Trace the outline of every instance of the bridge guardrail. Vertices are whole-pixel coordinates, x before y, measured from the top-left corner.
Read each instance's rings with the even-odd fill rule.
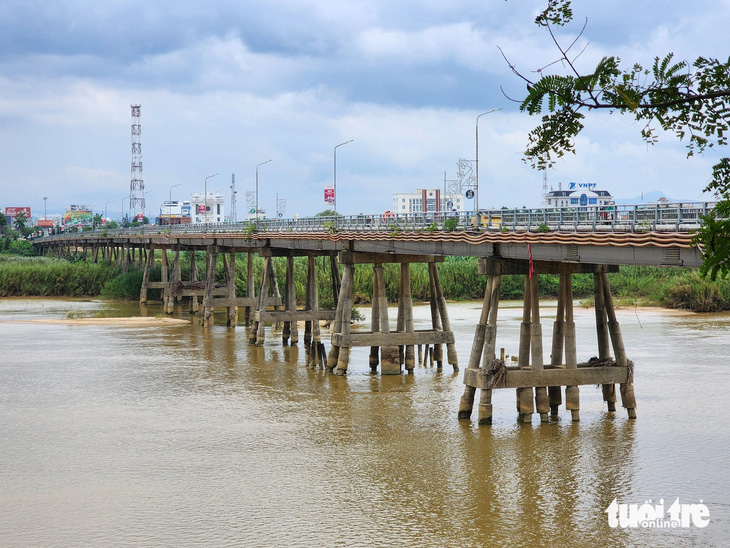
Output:
[[[707,215],[713,208],[716,202],[681,202],[681,203],[597,206],[580,208],[524,208],[453,212],[397,213],[327,217],[310,217],[279,219],[264,219],[232,222],[189,225],[149,225],[131,228],[107,229],[97,229],[91,233],[97,234],[103,231],[107,234],[141,233],[148,234],[178,233],[238,233],[345,231],[387,231],[395,233],[403,231],[471,230],[482,231],[611,231],[620,232],[667,231],[687,231],[701,226],[702,216]],[[77,232],[52,236],[76,237]]]

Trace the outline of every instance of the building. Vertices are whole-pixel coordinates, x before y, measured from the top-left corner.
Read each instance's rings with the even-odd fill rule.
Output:
[[[222,194],[215,192],[208,192],[207,197],[202,193],[193,194],[190,199],[191,213],[191,219],[193,224],[204,223],[221,223],[225,221],[224,203],[225,199]]]
[[[163,225],[180,225],[191,224],[191,220],[190,213],[191,209],[190,202],[186,201],[181,203],[177,201],[165,201],[160,208],[160,214],[158,224]]]
[[[574,208],[597,207],[613,204],[613,197],[607,190],[597,190],[597,183],[582,183],[570,182],[566,191],[562,189],[561,183],[558,190],[552,190],[546,194],[546,208]]]
[[[399,214],[408,213],[418,213],[451,211],[455,211],[459,212],[463,211],[464,199],[460,196],[455,197],[453,203],[449,202],[449,197],[443,193],[440,189],[418,189],[413,193],[405,193],[393,194],[393,213]]]

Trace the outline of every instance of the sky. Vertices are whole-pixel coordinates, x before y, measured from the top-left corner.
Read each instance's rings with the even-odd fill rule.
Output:
[[[141,139],[147,215],[152,217],[164,199],[182,200],[206,188],[223,193],[229,208],[232,177],[235,173],[238,219],[246,217],[246,192],[254,192],[258,168],[259,204],[272,217],[277,199],[286,200],[285,217],[312,215],[329,207],[323,201],[323,187],[333,184],[335,145],[353,140],[337,149],[337,211],[342,214],[379,213],[392,208],[392,195],[422,188],[443,188],[445,179],[456,180],[458,159],[476,160],[477,115],[493,109],[502,109],[479,118],[479,207],[540,207],[544,175],[522,161],[528,134],[540,119],[520,112],[518,100],[524,97],[526,85],[513,74],[499,49],[517,69],[528,75],[554,61],[558,54],[547,33],[532,22],[546,0],[347,0],[123,0],[3,0],[0,13],[0,206],[31,206],[33,215],[60,214],[71,204],[86,204],[114,219],[129,208],[131,169],[131,104],[141,104]],[[649,67],[654,58],[673,51],[676,59],[690,62],[700,55],[722,58],[730,56],[730,4],[727,0],[573,1],[574,24],[556,31],[561,42],[569,45],[588,23],[575,48],[584,50],[576,64],[588,72],[603,55],[618,55],[626,67],[638,61]],[[712,165],[729,153],[721,148],[687,159],[685,145],[671,135],[661,135],[658,144],[648,147],[640,138],[641,127],[626,116],[589,113],[586,128],[577,140],[576,153],[560,160],[546,173],[549,188],[572,182],[593,182],[622,200],[656,192],[675,200],[711,200],[703,191],[710,179]]]

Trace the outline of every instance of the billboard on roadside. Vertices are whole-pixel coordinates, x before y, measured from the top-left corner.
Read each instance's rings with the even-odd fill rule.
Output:
[[[325,186],[324,189],[324,202],[328,204],[334,204],[335,200],[335,190],[334,186]]]
[[[89,209],[70,209],[65,212],[63,222],[64,226],[91,227],[93,223],[93,212]]]
[[[24,212],[26,218],[30,220],[31,214],[31,207],[5,207],[4,213],[5,215],[14,219],[20,211]]]

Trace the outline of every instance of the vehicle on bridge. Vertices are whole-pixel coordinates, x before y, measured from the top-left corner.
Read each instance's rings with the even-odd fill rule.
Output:
[[[486,212],[481,212],[479,223],[476,216],[471,217],[471,226],[475,227],[488,228],[494,228],[501,229],[502,219],[501,215],[495,214],[490,213],[485,211]]]

